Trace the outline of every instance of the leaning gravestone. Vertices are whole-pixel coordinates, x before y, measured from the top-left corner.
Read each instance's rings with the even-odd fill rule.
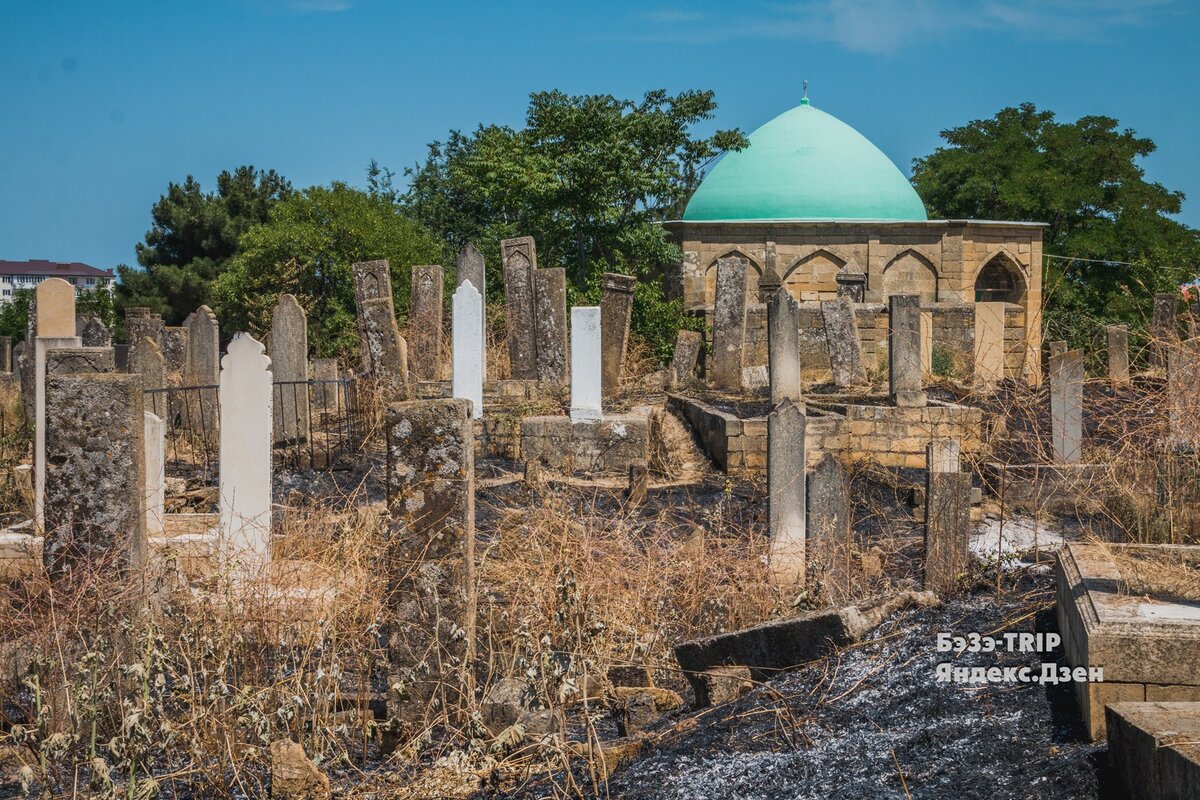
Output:
[[[672,386],[685,385],[695,378],[700,354],[703,348],[703,334],[697,331],[681,330],[677,334],[677,338],[670,369],[670,378]]]
[[[806,579],[806,416],[804,405],[786,399],[768,415],[767,468],[770,549],[769,560],[771,577],[774,582],[783,585],[803,587]]]
[[[534,317],[535,323],[538,380],[552,386],[564,386],[568,383],[569,367],[567,345],[568,341],[566,279],[565,270],[561,268],[538,269],[534,274]]]
[[[261,577],[268,563],[271,525],[272,455],[272,374],[264,346],[245,333],[239,333],[232,340],[222,361],[219,379],[220,422],[218,512],[222,560],[240,577]]]
[[[76,317],[76,331],[84,347],[110,347],[112,343],[110,331],[98,317]]]
[[[718,260],[716,280],[713,332],[713,345],[711,382],[718,388],[728,390],[741,389],[747,313],[746,265],[743,260],[735,258],[723,258]]]
[[[361,345],[367,369],[387,392],[405,397],[410,395],[407,342],[400,334],[396,321],[391,298],[366,299],[359,307],[359,316],[362,332]]]
[[[501,246],[506,304],[506,319],[509,349],[510,373],[513,379],[536,380],[538,367],[534,303],[534,274],[537,268],[535,243],[532,236],[502,240]]]
[[[277,302],[272,317],[269,353],[274,382],[273,415],[274,442],[290,444],[307,442],[309,437],[309,408],[307,314],[292,294],[283,294]]]
[[[773,408],[786,400],[801,401],[801,372],[799,330],[800,322],[800,307],[787,289],[779,288],[767,300],[768,338],[768,356],[771,404]]]
[[[854,308],[846,297],[840,297],[836,299],[820,301],[833,383],[838,386],[846,387],[864,384],[867,378],[861,355],[861,348]]]
[[[602,281],[601,308],[602,341],[602,384],[605,397],[609,397],[618,390],[623,371],[631,323],[633,298],[636,282],[635,277],[614,273],[604,273]]]
[[[441,265],[419,265],[412,268],[408,337],[409,349],[409,363],[413,379],[419,381],[433,381],[438,379],[442,351],[444,274]]]

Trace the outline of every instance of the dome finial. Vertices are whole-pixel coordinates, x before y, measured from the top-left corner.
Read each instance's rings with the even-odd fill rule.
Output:
[[[809,105],[810,103],[807,95],[808,87],[808,80],[803,80],[803,96],[800,102],[801,105]]]

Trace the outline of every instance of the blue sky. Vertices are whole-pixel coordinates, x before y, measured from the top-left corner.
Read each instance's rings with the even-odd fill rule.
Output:
[[[277,169],[300,187],[338,179],[361,185],[369,158],[398,170],[424,158],[426,143],[485,121],[521,125],[529,91],[547,89],[636,97],[650,88],[715,90],[720,105],[714,127],[741,127],[746,133],[800,101],[802,80],[809,80],[812,103],[864,132],[907,173],[912,159],[938,145],[938,131],[1027,100],[1055,111],[1061,119],[1103,113],[1155,140],[1160,149],[1144,163],[1150,177],[1189,194],[1181,219],[1200,227],[1200,167],[1195,130],[1200,120],[1200,4],[1187,0],[819,0],[792,2],[510,2],[404,3],[379,0],[207,0],[203,2],[0,0],[0,258],[80,260],[102,267],[134,262],[134,245],[150,225],[150,207],[170,182],[191,174],[210,188],[218,171],[246,163]]]

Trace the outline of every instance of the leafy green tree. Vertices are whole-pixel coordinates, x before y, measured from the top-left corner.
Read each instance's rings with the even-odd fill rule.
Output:
[[[118,311],[130,305],[144,305],[163,315],[166,324],[177,325],[201,304],[212,304],[212,285],[239,250],[239,240],[251,228],[266,221],[272,206],[294,193],[290,183],[274,171],[260,171],[251,166],[240,166],[232,172],[224,171],[217,177],[215,192],[206,192],[191,175],[182,184],[172,183],[152,208],[153,225],[136,249],[140,269],[123,265],[119,267]]]
[[[0,306],[0,335],[10,336],[14,345],[25,339],[29,309],[34,293],[34,289],[15,289],[10,301]]]
[[[662,314],[683,322],[681,309],[662,298],[661,271],[681,258],[657,222],[679,216],[701,178],[706,164],[721,153],[742,148],[747,142],[738,130],[721,130],[708,137],[695,137],[691,128],[712,118],[716,105],[712,91],[689,91],[673,96],[656,89],[637,102],[604,95],[571,96],[557,91],[532,93],[524,129],[482,124],[471,136],[453,130],[445,142],[431,143],[425,164],[409,169],[410,187],[402,199],[409,213],[443,238],[454,251],[471,240],[488,256],[488,288],[495,298],[503,285],[498,255],[500,239],[527,234],[536,238],[540,265],[567,267],[577,293],[594,296],[602,271],[619,271],[638,276],[641,289],[635,297],[634,329],[662,356],[669,355],[675,331],[667,335]],[[653,317],[637,304],[655,306]]]
[[[1005,108],[992,117],[940,132],[947,145],[914,162],[913,182],[932,217],[1035,221],[1048,223],[1044,238],[1045,268],[1046,315],[1052,335],[1081,345],[1098,333],[1101,325],[1110,322],[1145,323],[1154,292],[1172,291],[1195,276],[1200,257],[1199,233],[1171,217],[1181,210],[1184,194],[1146,180],[1140,161],[1155,151],[1155,143],[1129,129],[1119,130],[1116,118],[1089,115],[1069,123],[1057,122],[1053,113],[1026,102],[1017,108]]]
[[[441,263],[444,246],[421,225],[404,216],[398,207],[385,197],[364,192],[336,182],[328,187],[313,187],[295,194],[273,206],[267,222],[243,233],[238,252],[214,285],[215,308],[227,333],[244,329],[261,335],[269,329],[271,312],[280,295],[291,292],[308,313],[309,341],[316,356],[330,356],[357,350],[352,264],[359,261],[387,258],[391,263],[396,307],[401,315],[408,307],[412,264]]]

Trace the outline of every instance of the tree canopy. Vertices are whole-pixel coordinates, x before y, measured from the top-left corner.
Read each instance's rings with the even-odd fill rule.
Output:
[[[140,269],[123,265],[119,267],[118,304],[120,308],[130,305],[144,305],[163,315],[166,324],[177,325],[200,305],[213,303],[212,285],[239,251],[241,237],[254,226],[266,222],[271,208],[294,193],[291,184],[273,170],[260,171],[251,166],[241,166],[232,171],[223,171],[217,178],[215,191],[206,192],[190,174],[182,184],[172,182],[152,208],[152,226],[136,249]]]
[[[1147,180],[1140,161],[1155,151],[1155,143],[1129,129],[1119,130],[1116,118],[1086,115],[1074,122],[1056,122],[1054,113],[1026,103],[1016,108],[1005,108],[992,117],[940,132],[946,144],[924,158],[914,159],[913,183],[932,217],[1033,221],[1046,222],[1043,253],[1074,260],[1047,258],[1045,277],[1048,325],[1053,336],[1069,338],[1079,345],[1104,322],[1144,322],[1154,292],[1175,291],[1180,284],[1194,278],[1200,257],[1198,232],[1171,217],[1179,213],[1185,195]]]
[[[471,240],[488,258],[490,292],[497,292],[502,285],[498,252],[502,238],[529,235],[536,239],[540,265],[565,267],[573,278],[574,292],[595,299],[603,271],[622,271],[640,278],[634,329],[662,354],[668,353],[682,311],[665,302],[657,284],[663,267],[678,261],[679,253],[656,222],[679,215],[711,159],[726,151],[744,147],[747,141],[738,130],[720,130],[707,137],[695,137],[691,128],[711,118],[716,107],[712,91],[686,91],[673,96],[656,89],[637,101],[605,95],[572,96],[558,91],[532,93],[523,129],[483,124],[470,136],[453,130],[445,142],[431,143],[425,163],[407,170],[411,183],[402,200],[407,210],[456,250]],[[662,341],[670,327],[670,341]]]
[[[317,186],[290,195],[272,207],[267,221],[246,231],[239,241],[239,252],[230,259],[227,269],[216,279],[213,293],[215,309],[227,331],[247,330],[260,335],[269,329],[271,312],[280,294],[293,293],[308,313],[309,339],[315,355],[328,357],[357,349],[352,264],[359,261],[387,258],[391,263],[397,311],[402,315],[407,308],[412,264],[442,263],[443,244],[419,224],[404,216],[395,204],[381,194],[364,192],[336,182],[328,187]]]

